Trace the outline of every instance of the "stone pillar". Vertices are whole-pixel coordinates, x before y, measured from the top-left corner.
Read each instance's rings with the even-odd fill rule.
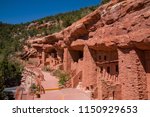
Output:
[[[44,49],[42,52],[42,65],[45,65],[46,58]]]
[[[84,47],[84,51],[83,55],[84,53],[83,62],[83,78],[82,83],[83,81],[83,87],[86,88],[84,87],[89,87],[91,85],[96,85],[97,83],[97,69],[96,64],[93,57],[96,56],[96,52],[95,54],[94,51],[90,50],[87,45]]]
[[[63,50],[57,49],[57,57],[59,60],[59,62],[62,62],[63,60]]]
[[[133,100],[146,99],[148,98],[146,88],[147,88],[146,79],[146,74],[142,63],[141,54],[143,53],[138,50],[132,49],[118,49],[119,67],[119,79],[122,86],[121,91],[122,89],[121,93],[122,99],[129,100]]]
[[[68,49],[69,48],[64,48],[64,52],[63,65],[64,71],[69,72],[70,72],[71,68],[71,66],[72,58]]]

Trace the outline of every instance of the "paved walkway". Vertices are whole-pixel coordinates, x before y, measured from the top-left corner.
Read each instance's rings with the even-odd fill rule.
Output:
[[[44,76],[45,81],[42,81],[42,85],[44,88],[45,89],[50,89],[59,88],[58,81],[58,79],[54,76],[53,76],[48,72],[46,72],[42,71],[42,72]]]
[[[50,75],[50,73],[48,72],[43,72],[44,77],[45,81],[42,81],[42,84],[45,90],[45,94],[42,94],[40,98],[33,98],[36,100],[90,100],[89,96],[84,92],[77,89],[72,88],[60,89],[59,88],[58,83],[58,79],[54,76]]]

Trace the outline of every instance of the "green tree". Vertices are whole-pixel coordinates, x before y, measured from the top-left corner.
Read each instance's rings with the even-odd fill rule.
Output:
[[[4,99],[4,92],[3,94],[4,86],[4,80],[0,72],[0,100]]]
[[[16,62],[8,61],[8,60],[6,57],[0,64],[0,68],[1,78],[3,78],[4,80],[4,82],[2,82],[3,80],[1,79],[1,82],[7,87],[11,87],[20,85],[21,77],[22,79],[21,73],[22,75],[22,70],[21,66],[17,63]]]
[[[111,0],[102,0],[101,4],[105,4],[109,2]]]

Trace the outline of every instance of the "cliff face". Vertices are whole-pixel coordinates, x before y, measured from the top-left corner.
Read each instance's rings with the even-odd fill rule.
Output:
[[[39,61],[39,63],[44,65],[48,65],[52,68],[59,64],[63,64],[63,70],[70,73],[72,77],[69,82],[71,87],[83,87],[80,89],[87,91],[87,90],[91,92],[91,97],[99,99],[150,99],[150,61],[150,0],[114,0],[100,7],[90,14],[74,23],[60,32],[50,35],[39,38],[33,39],[29,39],[26,43],[37,51],[37,55],[32,56],[32,59]]]
[[[106,45],[106,47],[110,47],[112,50],[112,47],[122,47],[135,46],[141,49],[147,49],[150,47],[149,45],[150,37],[149,39],[150,33],[149,27],[150,17],[149,19],[150,13],[150,1],[148,0],[136,0],[138,1],[130,0],[124,0],[120,2],[111,2],[105,5],[100,7],[96,10],[90,14],[78,21],[72,24],[72,25],[58,33],[53,34],[33,41],[33,42],[31,40],[31,43],[50,43],[51,41],[55,40],[56,44],[58,44],[63,47],[72,45],[72,47],[84,45],[86,44],[94,48],[99,49],[103,49]]]

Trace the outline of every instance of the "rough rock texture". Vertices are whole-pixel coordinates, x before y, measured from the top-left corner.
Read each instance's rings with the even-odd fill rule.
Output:
[[[60,32],[50,35],[32,40],[33,39],[29,39],[26,44],[37,50],[37,56],[33,56],[39,58],[39,63],[44,65],[48,65],[52,68],[57,65],[63,63],[63,69],[71,74],[72,78],[69,83],[81,85],[76,87],[82,87],[82,90],[90,91],[93,98],[100,99],[150,99],[150,84],[149,86],[150,78],[150,59],[150,0],[114,0],[100,7],[92,13],[81,19],[65,29]],[[73,87],[77,85],[75,85],[68,85]],[[82,73],[79,78],[79,73]]]
[[[84,62],[83,77],[83,86],[89,89],[89,88],[97,83],[97,79],[96,78],[92,78],[94,77],[92,76],[97,77],[96,74],[97,76],[96,72],[97,74],[97,69],[96,64],[94,60],[94,56],[92,55],[97,55],[93,52],[95,51],[90,50],[87,45],[86,47],[85,45],[84,50]]]
[[[141,60],[143,58],[144,52],[140,51],[141,50],[129,49],[120,49],[118,50],[119,58],[119,64],[120,72],[119,77],[121,81],[122,85],[122,97],[125,99],[147,99],[148,97],[147,92],[147,88],[146,90],[148,83],[147,85],[146,77],[146,73],[142,62],[144,62],[145,61]],[[124,54],[127,53],[129,54]]]

